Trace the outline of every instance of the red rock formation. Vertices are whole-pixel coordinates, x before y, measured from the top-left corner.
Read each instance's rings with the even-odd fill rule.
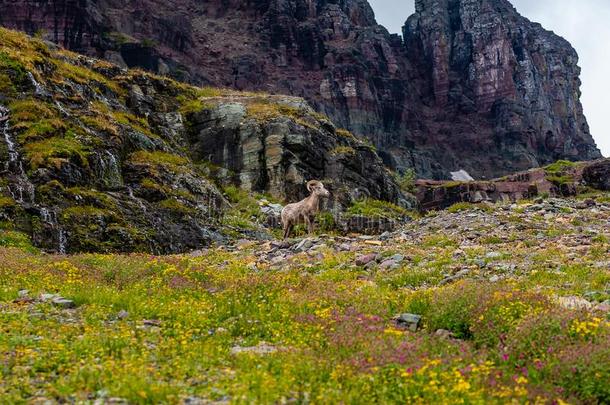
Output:
[[[404,41],[377,24],[367,0],[225,0],[164,2],[157,0],[101,0],[95,3],[82,0],[27,0],[19,2],[0,0],[0,24],[33,32],[40,31],[50,39],[72,49],[131,66],[139,66],[197,83],[303,96],[317,109],[331,116],[336,123],[374,141],[387,165],[398,170],[414,167],[423,178],[447,178],[449,172],[464,169],[478,178],[489,178],[549,163],[558,159],[587,160],[601,157],[591,136],[580,102],[578,56],[567,41],[520,16],[507,0],[416,0],[416,12],[404,26]]]
[[[533,169],[490,181],[453,182],[441,181],[421,180],[417,182],[417,198],[422,210],[427,211],[447,208],[454,204],[464,202],[475,203],[505,201],[516,201],[545,195],[566,197],[576,195],[587,187],[605,191],[610,190],[610,158],[596,161],[580,163],[576,165],[562,167],[559,173],[552,173],[542,168]]]

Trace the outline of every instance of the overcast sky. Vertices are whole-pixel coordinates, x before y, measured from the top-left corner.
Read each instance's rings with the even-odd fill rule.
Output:
[[[585,113],[591,128],[591,132],[604,156],[610,156],[610,82],[610,13],[610,0],[510,0],[519,12],[530,20],[541,23],[545,28],[551,30],[569,40],[579,54],[582,71],[582,99]],[[405,21],[414,11],[414,0],[369,0],[375,11],[378,22],[386,27],[390,32],[399,33]]]

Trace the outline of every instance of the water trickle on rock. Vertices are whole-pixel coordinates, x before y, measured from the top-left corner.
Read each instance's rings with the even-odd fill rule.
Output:
[[[44,207],[42,207],[39,212],[40,218],[43,223],[49,227],[56,235],[53,239],[57,241],[56,249],[58,253],[62,254],[66,254],[67,248],[67,236],[65,231],[59,224],[57,211],[55,210]]]
[[[44,96],[48,94],[46,90],[38,83],[31,72],[28,72],[27,74],[30,81],[35,90],[35,95],[40,96]]]
[[[27,176],[23,167],[23,163],[15,141],[11,133],[9,121],[10,111],[5,107],[0,104],[0,131],[7,146],[9,160],[5,163],[5,170],[11,174],[8,188],[13,198],[20,203],[34,203],[34,192],[35,188]]]

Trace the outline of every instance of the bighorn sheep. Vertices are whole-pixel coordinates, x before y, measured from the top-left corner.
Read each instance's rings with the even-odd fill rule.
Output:
[[[320,181],[312,180],[307,183],[307,188],[310,193],[310,196],[297,203],[289,204],[284,207],[281,213],[281,217],[284,233],[284,239],[288,238],[294,226],[300,223],[305,223],[308,229],[309,234],[313,234],[313,223],[315,215],[319,212],[319,205],[321,197],[329,197],[330,193],[329,192]]]

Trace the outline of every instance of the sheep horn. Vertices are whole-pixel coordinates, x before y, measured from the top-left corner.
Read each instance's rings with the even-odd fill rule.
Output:
[[[315,180],[310,180],[312,181],[307,182],[307,187],[308,191],[312,192],[312,186],[319,184],[319,181]]]

